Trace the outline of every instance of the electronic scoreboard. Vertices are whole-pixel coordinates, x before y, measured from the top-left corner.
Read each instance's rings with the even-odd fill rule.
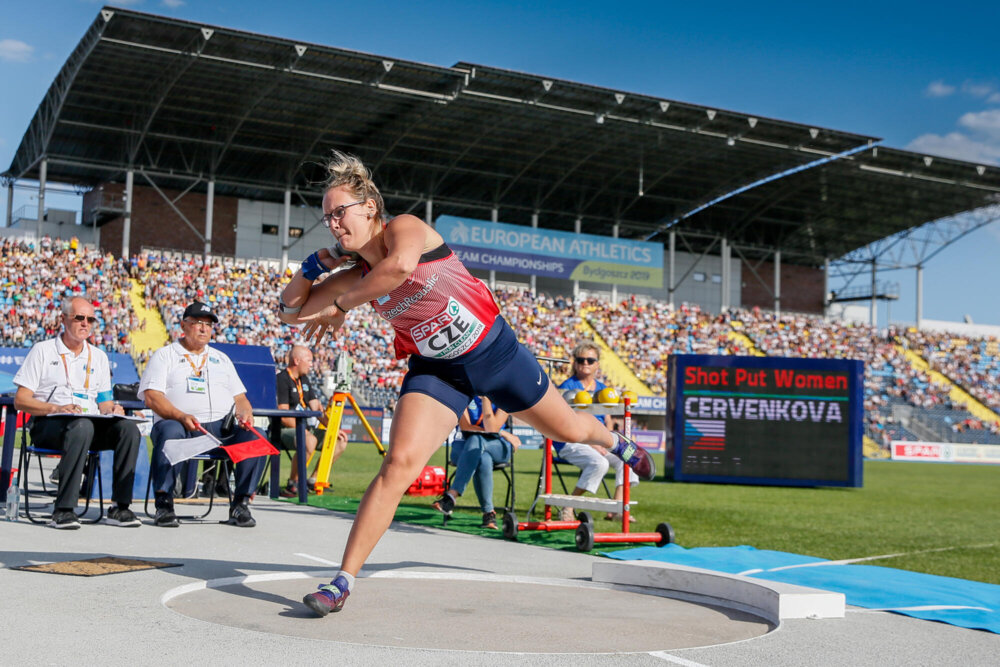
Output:
[[[683,481],[806,486],[862,486],[863,362],[855,360],[805,359],[737,356],[673,355],[668,362],[667,446],[674,451],[674,480]]]

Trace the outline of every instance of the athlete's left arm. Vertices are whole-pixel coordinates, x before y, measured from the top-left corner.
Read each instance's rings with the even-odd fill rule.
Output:
[[[433,232],[427,224],[415,216],[405,214],[396,217],[386,225],[383,238],[387,251],[386,257],[375,264],[364,278],[356,282],[337,299],[339,305],[348,310],[385,295],[405,282],[417,267],[428,238],[428,234]]]

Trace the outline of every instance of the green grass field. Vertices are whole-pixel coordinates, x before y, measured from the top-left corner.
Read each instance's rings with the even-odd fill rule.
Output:
[[[865,463],[863,489],[800,488],[656,482],[642,483],[634,493],[636,523],[633,530],[654,531],[657,524],[665,520],[674,527],[677,543],[685,547],[747,545],[837,560],[896,554],[904,554],[865,563],[1000,584],[1000,468],[990,466],[869,461]],[[331,472],[332,495],[360,498],[382,460],[371,444],[352,443]],[[535,495],[541,451],[524,449],[516,455],[517,510],[521,520]],[[471,485],[458,510],[478,519],[478,507]],[[406,497],[403,504],[430,505],[433,497]],[[501,502],[505,483],[497,474],[496,502]],[[615,524],[598,519],[597,531],[612,531]],[[432,459],[431,464],[444,465],[443,448]],[[283,457],[282,481],[287,478],[288,459]],[[571,531],[562,531],[568,546],[573,542]]]
[[[634,491],[636,531],[652,531],[663,520],[673,525],[677,543],[685,547],[750,545],[760,549],[779,550],[835,560],[902,554],[865,563],[998,584],[1000,584],[1000,466],[866,461],[863,488],[801,488],[660,482],[643,483]],[[360,498],[382,461],[372,444],[351,443],[331,473],[332,497]],[[515,461],[518,517],[522,520],[536,493],[541,450],[520,450]],[[478,527],[479,507],[471,486],[456,511],[469,517],[463,524]],[[434,497],[405,497],[403,505],[430,506]],[[552,533],[565,548],[573,548],[572,531]],[[613,531],[615,524],[596,517],[598,532]],[[495,502],[501,503],[505,482],[497,475]],[[281,479],[286,480],[291,463],[283,455]],[[430,461],[435,465],[444,465],[443,447]],[[396,518],[407,520],[406,512],[401,509]],[[576,477],[571,473],[567,481],[571,486]]]

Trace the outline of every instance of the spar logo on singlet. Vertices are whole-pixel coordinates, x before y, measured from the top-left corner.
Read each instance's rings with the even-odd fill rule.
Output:
[[[469,350],[485,329],[485,325],[471,313],[468,309],[453,298],[450,297],[445,310],[435,316],[416,325],[410,331],[411,336],[418,349],[421,356],[443,359],[455,358]]]

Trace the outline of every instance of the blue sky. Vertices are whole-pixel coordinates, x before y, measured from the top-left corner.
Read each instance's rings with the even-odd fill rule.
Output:
[[[136,0],[118,4],[137,10],[266,34],[446,66],[468,61],[885,138],[886,145],[1000,166],[1000,12],[998,2],[905,3],[895,2],[784,3],[714,2],[455,2],[264,2],[257,0]],[[0,171],[8,166],[32,115],[62,64],[103,5],[89,0],[51,0],[35,3],[5,1],[0,29]],[[1000,324],[997,299],[982,296],[1000,281],[1000,221],[945,250],[924,270],[924,317],[958,321],[967,313],[978,323]],[[902,284],[902,298],[891,307],[894,321],[914,319],[914,274],[909,271],[885,275]],[[71,199],[49,195],[48,206],[79,208]],[[16,190],[14,207],[32,203],[30,191]],[[0,207],[6,207],[6,190],[0,191]]]

